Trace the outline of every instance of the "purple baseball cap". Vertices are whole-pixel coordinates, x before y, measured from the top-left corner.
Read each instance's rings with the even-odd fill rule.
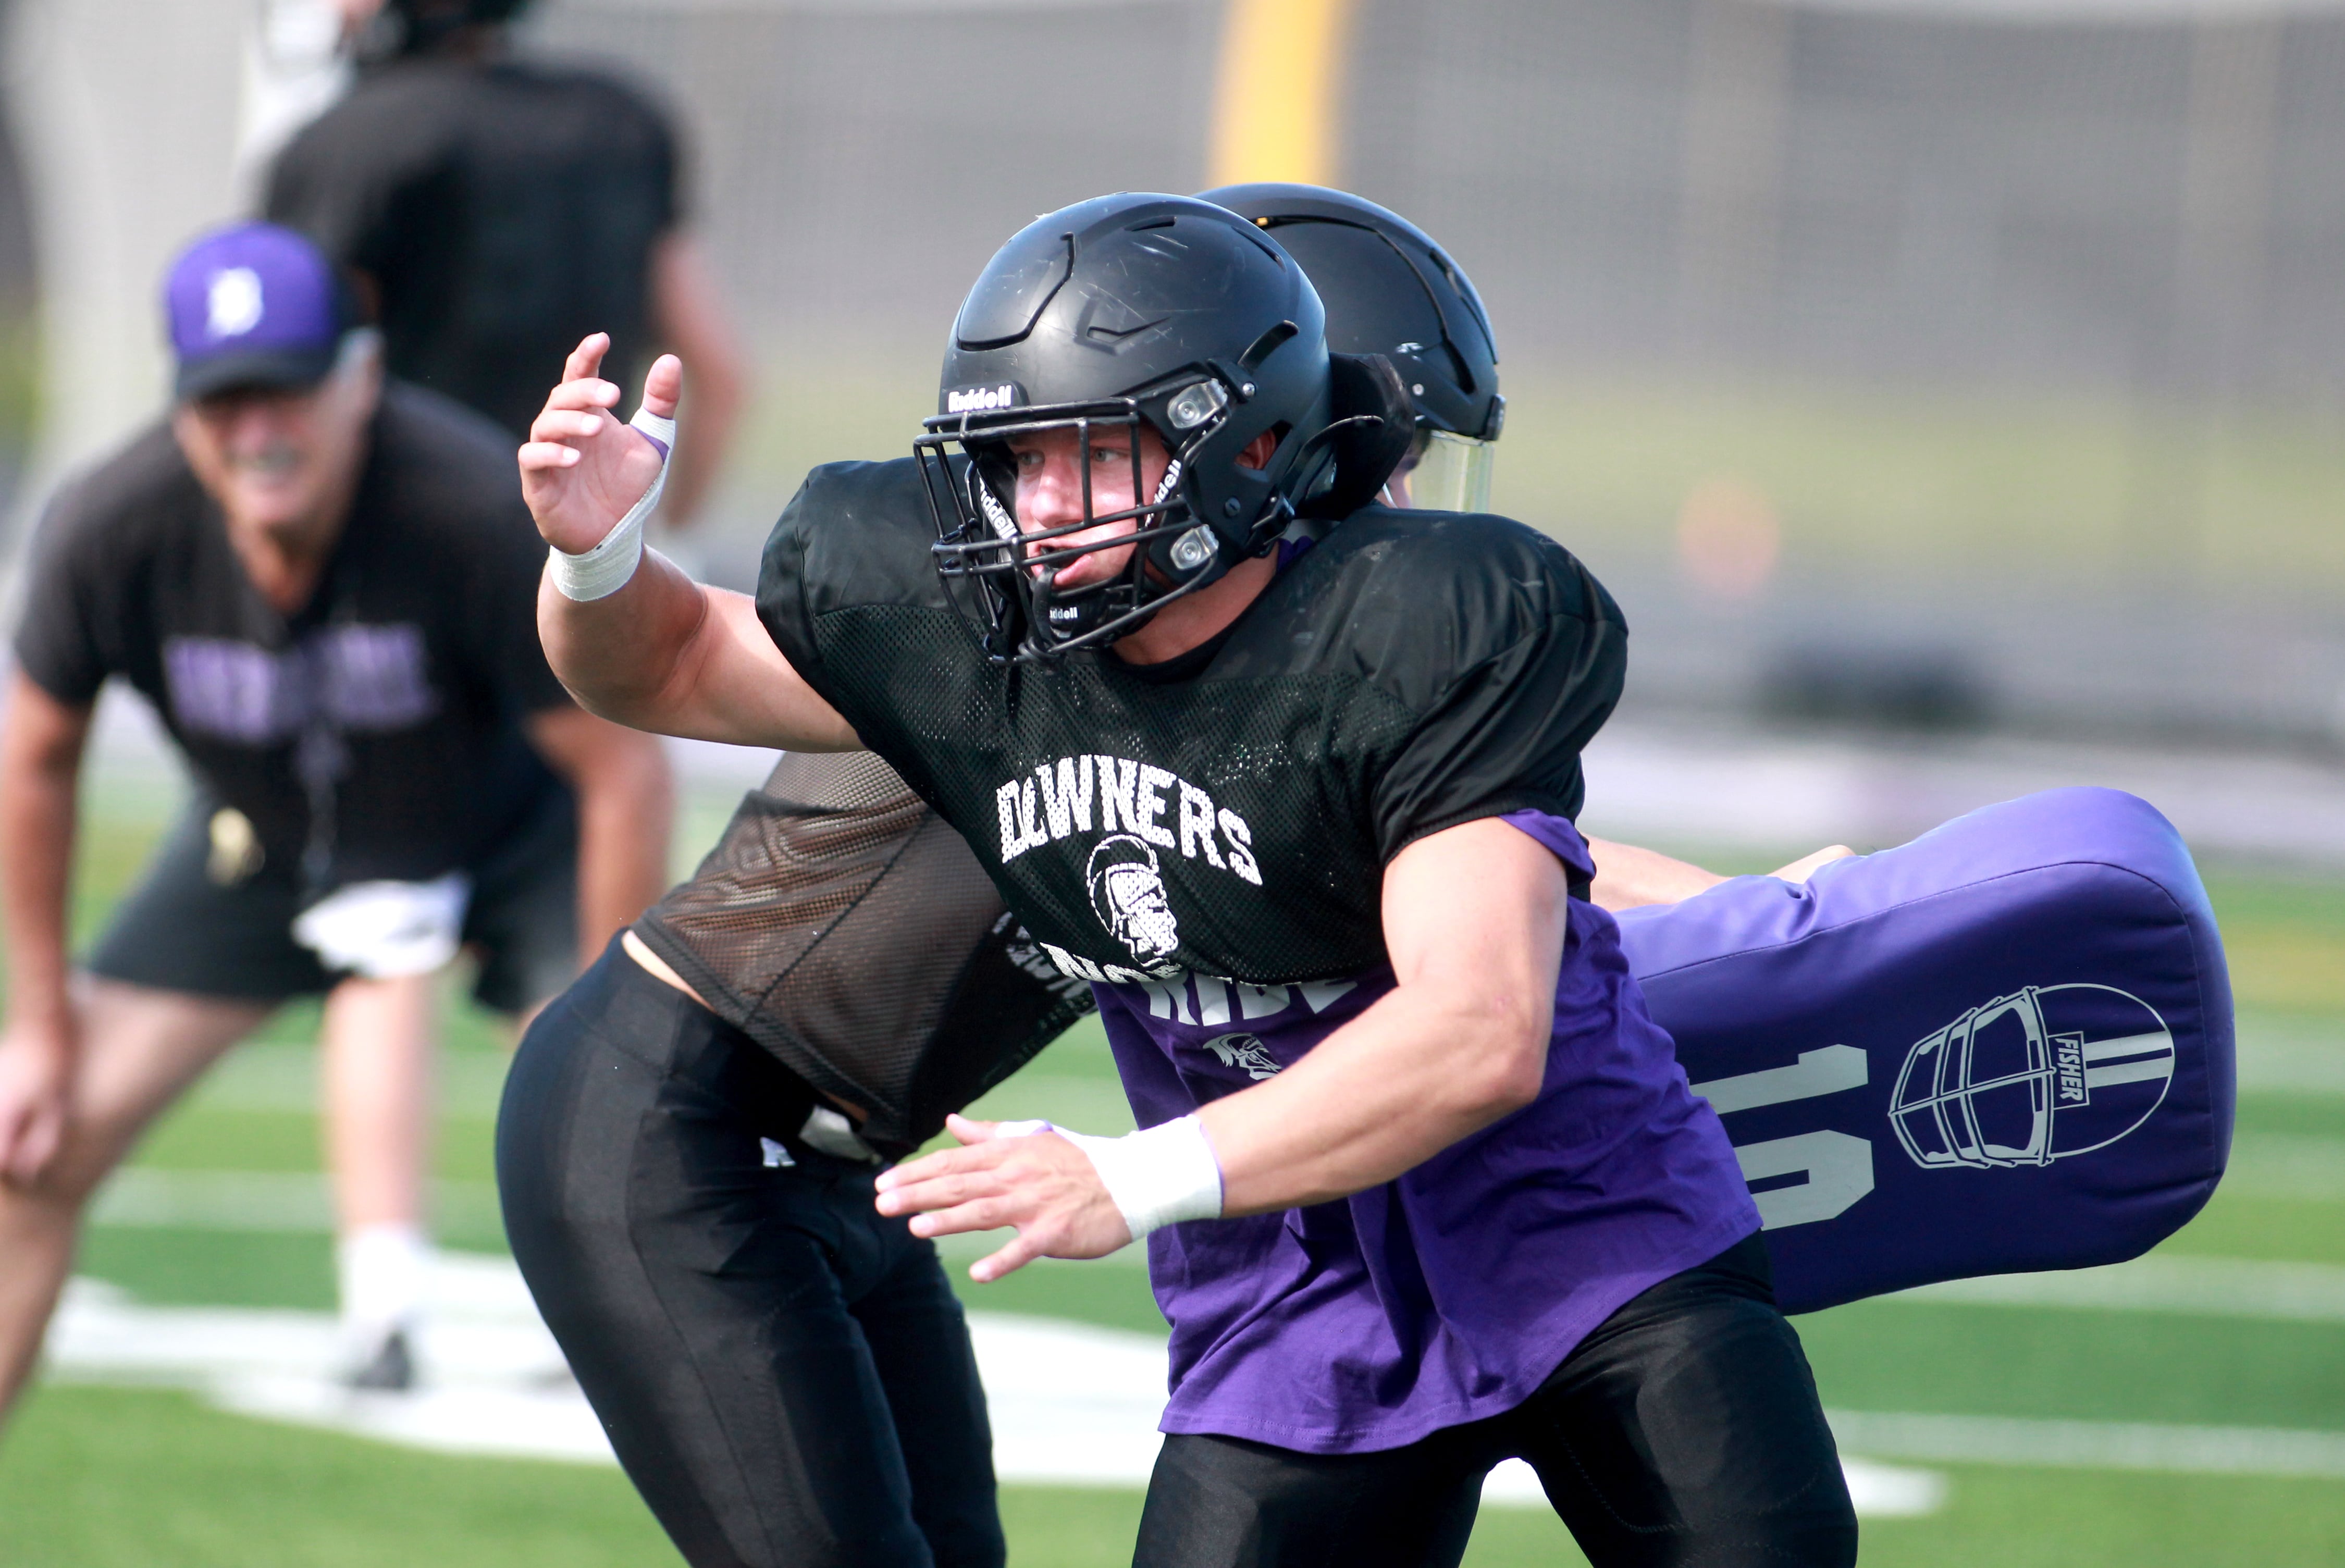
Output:
[[[328,259],[312,242],[289,229],[254,221],[214,231],[191,243],[172,264],[164,290],[168,330],[176,358],[175,395],[184,401],[239,387],[307,388],[324,379],[335,362],[341,337],[353,322],[348,297]]]

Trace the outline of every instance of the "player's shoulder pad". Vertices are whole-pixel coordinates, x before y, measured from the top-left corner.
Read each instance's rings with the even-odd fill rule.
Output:
[[[939,535],[918,463],[907,457],[889,461],[834,463],[813,468],[774,526],[762,557],[757,596],[760,613],[795,662],[797,651],[784,627],[803,621],[810,636],[812,622],[829,613],[868,606],[949,609],[929,551]]]
[[[1497,515],[1376,508],[1365,508],[1336,527],[1288,574],[1298,598],[1317,607],[1314,617],[1345,641],[1364,666],[1396,677],[1459,675],[1530,638],[1550,635],[1620,636],[1627,628],[1618,606],[1587,567],[1558,542],[1522,524]]]

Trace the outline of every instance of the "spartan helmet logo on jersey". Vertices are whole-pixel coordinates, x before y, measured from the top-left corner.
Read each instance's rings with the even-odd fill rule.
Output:
[[[1101,840],[1090,856],[1086,874],[1092,907],[1105,927],[1144,965],[1154,965],[1167,958],[1178,946],[1178,930],[1154,851],[1145,841],[1128,834],[1118,834]]]
[[[1214,1055],[1223,1065],[1244,1070],[1252,1080],[1260,1081],[1275,1075],[1283,1067],[1257,1035],[1245,1033],[1232,1033],[1205,1041],[1203,1048]]]
[[[2024,990],[1976,1007],[1912,1047],[1897,1079],[1889,1112],[1894,1131],[1909,1156],[1925,1168],[2036,1166],[2107,1146],[2140,1126],[2165,1099],[2176,1066],[2172,1035],[2161,1017],[2142,1000],[2109,986],[2076,983]]]

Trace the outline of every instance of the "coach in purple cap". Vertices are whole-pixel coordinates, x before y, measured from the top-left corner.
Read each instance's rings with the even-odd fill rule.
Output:
[[[663,889],[671,787],[657,744],[576,708],[546,667],[533,611],[544,552],[520,496],[510,438],[457,402],[382,376],[378,333],[360,323],[326,257],[289,229],[249,223],[203,236],[175,261],[163,294],[176,369],[171,412],[55,497],[36,538],[0,739],[0,891],[11,984],[0,1078],[0,1412],[22,1388],[68,1266],[82,1205],[147,1125],[213,1061],[295,996],[324,995],[324,1071],[350,1380],[366,1387],[406,1387],[426,1256],[419,1206],[429,1099],[432,975],[465,947],[477,953],[479,999],[518,1017],[546,999]],[[69,962],[66,914],[78,772],[96,696],[117,676],[149,700],[184,756],[196,787],[180,821],[93,948]]]
[[[289,230],[266,224],[244,224],[208,236],[188,248],[173,268],[166,286],[167,318],[177,364],[174,392],[182,402],[198,402],[242,390],[316,388],[328,379],[354,324],[347,292],[317,248]]]

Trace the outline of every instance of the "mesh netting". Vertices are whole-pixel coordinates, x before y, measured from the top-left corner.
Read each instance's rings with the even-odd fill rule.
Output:
[[[642,919],[636,931],[713,1008],[817,1089],[870,1112],[863,1135],[884,1153],[900,1154],[935,1134],[945,1116],[1020,1066],[1091,1005],[1088,988],[1060,975],[1030,948],[965,844],[875,756],[786,755],[762,788],[748,794],[697,872]]]

